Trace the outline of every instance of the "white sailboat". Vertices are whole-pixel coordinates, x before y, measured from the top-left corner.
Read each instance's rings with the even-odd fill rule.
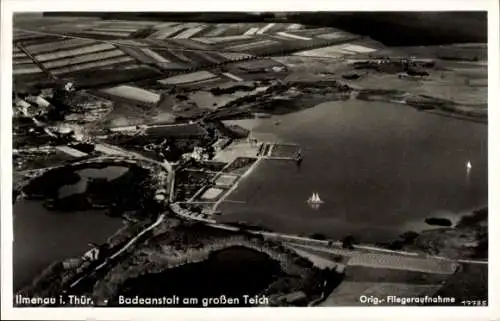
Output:
[[[320,204],[324,203],[320,198],[318,193],[313,193],[311,197],[307,200],[307,203],[314,204]]]

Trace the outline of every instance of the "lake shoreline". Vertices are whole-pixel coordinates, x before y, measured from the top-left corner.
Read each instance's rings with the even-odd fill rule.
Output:
[[[152,212],[147,215],[154,216],[158,207],[153,197],[158,187],[162,185],[166,175],[159,175],[149,165],[138,162],[131,162],[118,159],[107,159],[103,162],[93,159],[77,163],[63,166],[47,171],[41,171],[35,177],[19,183],[18,188],[22,195],[14,204],[13,212],[14,220],[14,233],[16,241],[14,245],[14,265],[19,274],[16,273],[14,290],[28,289],[37,283],[37,277],[56,262],[65,262],[72,259],[80,259],[85,252],[91,249],[89,242],[101,246],[115,242],[128,233],[126,228],[139,219],[147,223],[148,217],[144,212],[146,207]],[[95,181],[91,190],[88,181],[89,177]],[[126,184],[134,179],[139,179],[135,185]],[[68,192],[59,199],[61,190]],[[127,195],[134,195],[127,204]],[[79,187],[81,182],[85,183],[84,190]],[[139,203],[145,204],[141,210]],[[44,226],[42,230],[34,228]],[[130,185],[127,189],[122,185]],[[142,187],[141,182],[146,183]]]
[[[283,116],[272,116],[271,118],[261,119],[248,119],[225,121],[231,124],[235,124],[243,127],[251,131],[251,136],[257,139],[262,139],[270,141],[293,143],[297,143],[301,146],[304,157],[304,161],[300,168],[294,171],[291,164],[288,169],[278,169],[283,166],[276,165],[274,169],[264,170],[268,174],[263,173],[258,170],[250,176],[262,176],[262,178],[249,178],[255,182],[251,184],[260,184],[264,186],[268,184],[274,185],[279,183],[274,182],[275,178],[268,181],[266,177],[270,176],[276,176],[274,172],[282,173],[281,176],[286,175],[284,176],[294,175],[300,180],[305,180],[304,175],[296,174],[293,172],[309,171],[310,166],[323,167],[328,165],[325,159],[317,163],[313,156],[309,155],[312,153],[315,154],[327,155],[327,148],[324,144],[317,147],[309,146],[310,143],[314,143],[311,139],[303,140],[298,139],[302,134],[292,134],[295,132],[300,131],[309,134],[310,130],[309,128],[314,127],[315,122],[330,117],[340,117],[344,111],[349,112],[349,107],[344,106],[347,105],[353,104],[357,105],[363,102],[354,100],[349,100],[347,101],[338,101],[331,103],[329,102],[321,104],[323,108],[317,106]],[[298,231],[294,228],[287,226],[293,223],[289,223],[292,218],[287,219],[289,222],[284,222],[276,215],[272,213],[272,223],[270,226],[271,220],[270,215],[265,216],[264,212],[268,211],[275,212],[281,210],[270,210],[264,201],[255,201],[261,204],[255,207],[251,204],[244,205],[239,206],[235,204],[228,205],[231,209],[227,214],[222,216],[220,222],[223,223],[228,223],[233,220],[232,217],[237,221],[247,221],[249,222],[254,221],[261,225],[263,222],[267,224],[269,229],[274,229],[275,226],[281,228],[280,232],[292,234],[310,235],[313,233],[325,234],[324,231],[317,231],[311,229],[310,233],[297,233]],[[411,110],[415,108],[403,110],[397,104],[384,102],[383,105],[394,111],[394,116],[391,116],[392,121],[398,121],[396,115],[400,114],[407,117],[401,119],[407,124],[405,130],[409,131],[409,135],[418,130],[417,128],[413,129],[407,126],[411,126],[413,120],[409,117],[414,117],[413,114],[419,119],[428,120],[434,124],[441,124],[442,122],[446,124],[452,124],[451,126],[454,130],[460,126],[464,126],[460,123],[456,123],[454,119],[438,117],[425,113],[413,113]],[[439,213],[432,213],[434,211],[442,209],[443,211],[447,208],[437,205],[432,212],[431,210],[424,214],[421,220],[414,219],[414,226],[417,222],[421,225],[425,224],[424,219],[428,217],[440,217]],[[377,161],[377,165],[388,167],[389,173],[394,167],[394,169],[398,168],[396,163],[394,166],[387,164],[385,159],[392,157],[390,153],[388,157],[381,153],[381,159]],[[478,204],[484,204],[481,201],[476,204],[472,203],[460,206],[462,209],[450,207],[449,210],[453,212],[458,211],[464,211],[470,208],[477,207]],[[418,182],[422,179],[412,174],[406,179],[401,178],[396,181],[399,184],[410,184],[411,179]],[[476,165],[482,167],[477,169],[476,179],[479,180],[483,175],[486,170],[483,166],[483,156],[482,154],[477,157],[481,157],[481,162]],[[327,204],[323,206],[329,206],[330,203],[334,202],[333,206],[342,208],[343,204],[347,204],[339,199],[338,202],[336,199],[332,200],[327,198]],[[245,195],[236,193],[228,197],[230,200],[245,201]],[[250,215],[241,214],[242,211],[249,211],[248,205],[253,209],[254,209],[260,213],[254,218]],[[393,237],[387,237],[386,242],[397,238],[398,235],[413,228],[406,226],[398,233],[393,233]],[[348,144],[337,139],[335,142],[339,142],[342,146],[342,148],[337,148],[337,156],[344,151],[344,144],[347,152]],[[463,185],[463,191],[465,192],[469,183],[467,182],[460,182],[459,177],[456,177],[452,180]],[[475,197],[481,200],[480,191],[484,190],[485,185],[477,185],[482,188],[473,194],[477,194]],[[338,135],[349,135],[343,133],[345,124],[339,121],[336,122],[342,127]],[[279,198],[282,193],[277,194],[272,201],[270,198],[268,204],[279,202],[274,199]],[[416,132],[419,140],[425,139],[426,138],[425,134]],[[470,123],[470,126],[476,126],[481,133],[484,129],[479,129],[483,126],[481,124],[473,125],[475,123]],[[281,128],[291,122],[295,122],[289,125],[291,130],[284,130]],[[404,150],[411,147],[411,143],[405,144],[400,148]],[[341,219],[350,219],[341,213],[336,215]],[[355,179],[357,176],[353,170],[349,177]],[[462,145],[458,141],[462,135],[454,135],[457,136],[457,146]],[[367,108],[376,108],[374,107],[367,107],[373,105],[368,105],[361,110],[370,110]],[[379,104],[379,102],[366,102],[366,104]],[[332,109],[336,109],[339,108],[342,110],[333,113]],[[436,148],[436,155],[441,155],[442,153]],[[368,179],[372,179],[369,174],[363,174]],[[452,170],[457,173],[460,173],[459,168]],[[408,158],[402,158],[407,161],[403,165],[407,166]],[[293,198],[296,196],[296,192],[294,191],[291,197]],[[311,213],[315,217],[321,215],[311,212]],[[254,199],[259,196],[254,195],[251,202],[254,202]],[[386,216],[396,215],[396,213],[391,214],[383,214]],[[324,193],[320,193],[324,199],[326,197]],[[303,195],[304,200],[310,195]],[[316,188],[321,192],[320,185]],[[375,115],[377,113],[372,111],[371,115]],[[305,185],[304,188],[307,190],[309,186]],[[440,133],[443,129],[436,129]],[[409,150],[413,153],[417,153],[417,150],[413,151]],[[447,159],[454,160],[448,156],[446,156]],[[436,174],[440,173],[440,171],[436,169]],[[376,226],[367,226],[367,228],[372,228]],[[303,211],[307,211],[308,209],[304,207]],[[479,141],[482,136],[477,136]],[[346,236],[346,234],[338,236],[342,237]],[[349,113],[355,115],[354,111]],[[338,125],[332,124],[329,126],[336,126]],[[376,227],[380,230],[380,225]],[[374,243],[378,241],[368,242],[370,243]],[[357,116],[348,116],[352,118]],[[464,124],[469,124],[468,122],[464,122]],[[474,184],[479,184],[479,181],[478,181]],[[403,136],[407,136],[404,133],[403,131]],[[460,147],[449,147],[452,148],[458,148]],[[280,183],[282,184],[287,185],[287,183]],[[331,114],[335,114],[335,116],[331,116]],[[324,188],[328,188],[326,184]],[[338,228],[340,232],[342,228]],[[332,103],[336,106],[331,106]],[[342,163],[342,166],[347,165]],[[363,168],[363,171],[368,170]],[[221,210],[224,214],[224,209]],[[305,215],[302,215],[305,220]],[[251,194],[254,192],[247,192]],[[299,221],[297,218],[297,225]],[[370,139],[371,142],[374,139]],[[448,147],[442,147],[445,149]],[[464,154],[462,151],[460,154]],[[422,159],[426,161],[428,159]],[[314,162],[314,165],[310,162]],[[421,188],[424,188],[423,184]],[[258,195],[261,195],[260,191]],[[239,213],[237,214],[231,214],[233,213]],[[338,225],[338,222],[334,224]],[[323,136],[317,135],[319,137]]]

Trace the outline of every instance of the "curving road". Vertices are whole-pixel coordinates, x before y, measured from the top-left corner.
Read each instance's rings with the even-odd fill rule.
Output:
[[[458,263],[480,264],[488,264],[488,261],[481,260],[453,259],[440,256],[425,255],[421,253],[413,252],[391,250],[367,245],[354,245],[352,250],[342,248],[342,242],[338,241],[318,240],[312,238],[273,232],[249,230],[245,231],[255,235],[260,235],[264,237],[298,245],[303,247],[338,255],[347,255],[351,257],[349,265],[366,266],[381,268],[394,268],[398,269],[419,271],[431,273],[444,274],[452,273],[455,269]],[[174,213],[180,216],[193,220],[199,221],[211,227],[233,231],[241,231],[241,228],[223,224],[219,224],[212,220],[202,219],[190,216],[187,210],[182,211],[187,213],[179,213],[180,205],[173,203],[171,208]]]

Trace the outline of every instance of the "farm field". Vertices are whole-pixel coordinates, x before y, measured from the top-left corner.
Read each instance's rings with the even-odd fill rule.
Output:
[[[210,80],[211,79],[216,78],[218,77],[214,74],[210,72],[206,71],[198,71],[200,72],[196,72],[183,75],[175,76],[167,78],[160,80],[158,80],[159,83],[163,85],[175,85],[191,83]]]
[[[162,48],[155,46],[154,50],[160,56],[164,59],[169,61],[173,63],[184,64],[188,66],[194,67],[198,66],[223,63],[227,61],[228,59],[224,57],[224,56],[217,52],[206,49],[174,49],[176,48],[166,49],[168,46],[167,44],[166,47]]]
[[[24,64],[19,64],[14,66],[13,71],[13,75],[15,76],[19,75],[32,74],[36,74],[44,72],[35,64],[33,63],[26,63]]]
[[[51,41],[45,41],[37,44],[25,45],[24,42],[25,41],[21,42],[27,51],[34,55],[54,52],[58,52],[62,50],[69,50],[97,44],[96,40],[88,39],[74,39],[58,38]]]
[[[100,60],[95,62],[82,63],[80,64],[63,67],[58,68],[51,70],[52,75],[57,75],[66,74],[78,71],[88,70],[98,68],[104,68],[102,67],[110,68],[115,65],[121,65],[124,63],[132,62],[133,58],[125,56],[116,57],[105,59]]]
[[[348,44],[343,44],[330,46],[311,50],[302,51],[295,53],[295,55],[302,56],[322,57],[333,58],[339,58],[350,55],[354,55],[366,53],[375,52],[377,49],[366,46],[355,44],[350,43]]]
[[[174,122],[175,118],[171,112],[155,108],[143,107],[136,103],[129,103],[119,100],[121,101],[114,101],[114,105],[112,111],[109,113],[98,122],[102,128],[108,128],[106,129],[125,126],[134,126],[146,123],[165,122]]]
[[[171,137],[180,136],[184,137],[189,136],[202,136],[206,133],[205,129],[198,124],[194,123],[192,124],[182,124],[159,126],[151,127],[146,130],[145,134],[149,137]]]
[[[263,60],[241,61],[256,56],[292,52],[305,48],[313,48],[333,42],[344,42],[356,36],[331,28],[311,28],[302,24],[279,23],[189,23],[173,22],[102,20],[98,19],[64,20],[58,24],[55,20],[36,17],[32,25],[43,26],[47,20],[47,28],[38,30],[29,28],[30,24],[24,24],[21,29],[15,31],[15,43],[24,47],[38,62],[33,62],[30,58],[14,45],[14,76],[24,79],[47,77],[40,68],[39,63],[48,70],[50,76],[69,80],[82,88],[92,88],[107,87],[125,82],[138,82],[148,84],[143,88],[163,90],[176,87],[188,90],[198,90],[208,86],[219,86],[229,82],[241,82],[265,79],[283,79],[288,76],[287,72],[270,72],[274,67],[283,69],[283,64],[272,60]],[[212,108],[221,105],[214,101],[210,103]],[[116,76],[116,82],[111,79],[114,71]],[[74,22],[71,28],[63,29]],[[158,77],[162,72],[166,77]],[[102,71],[101,78],[97,71]]]
[[[158,103],[160,100],[160,95],[141,88],[125,85],[119,86],[101,90],[104,93],[112,97],[116,97],[124,99],[153,105]]]
[[[36,54],[34,55],[37,60],[41,62],[53,60],[57,60],[63,58],[72,57],[76,56],[89,54],[98,52],[112,50],[116,48],[108,43],[94,43],[84,47],[78,47],[78,48],[61,51],[62,48],[57,48],[60,50],[53,52]],[[33,51],[27,49],[31,52]]]
[[[112,85],[137,81],[141,79],[154,79],[162,76],[156,71],[146,66],[137,65],[135,61],[129,60],[128,59],[122,63],[116,64],[109,63],[99,68],[91,68],[82,70],[74,71],[69,74],[63,76],[67,79],[73,81],[81,88],[91,88],[108,87]],[[120,72],[116,73],[116,68],[120,68]]]
[[[169,22],[155,27],[158,31],[150,35],[150,38],[161,39],[171,38],[186,39],[194,37],[199,38],[231,37],[242,36],[251,36],[268,34],[290,30],[294,31],[304,27],[304,25],[276,23],[250,23],[236,24],[220,23],[216,24],[202,23],[183,23]]]
[[[44,67],[48,69],[54,69],[68,67],[73,65],[77,65],[110,59],[115,58],[115,59],[122,58],[129,58],[124,55],[122,51],[116,49],[92,54],[84,54],[76,57],[66,58],[54,61],[43,62]]]

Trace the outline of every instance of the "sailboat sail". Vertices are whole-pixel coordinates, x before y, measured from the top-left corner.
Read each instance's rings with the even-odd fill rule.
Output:
[[[308,200],[308,202],[313,203],[321,203],[323,202],[320,198],[318,193],[313,193],[311,197]]]

